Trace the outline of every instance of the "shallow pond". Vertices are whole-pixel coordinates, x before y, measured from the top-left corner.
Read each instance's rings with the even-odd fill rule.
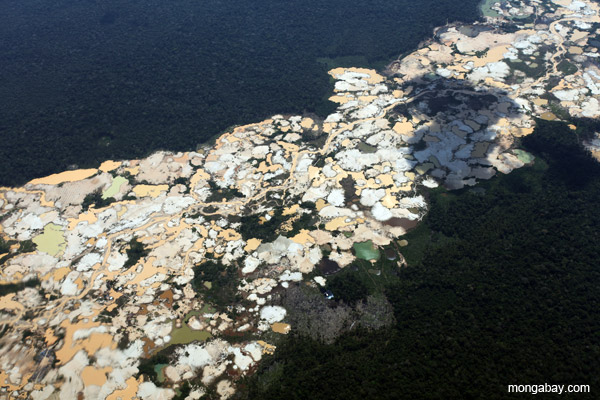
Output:
[[[359,243],[355,243],[353,247],[356,253],[356,258],[363,259],[368,261],[373,260],[378,260],[380,257],[380,251],[376,248],[371,240]]]
[[[196,341],[206,341],[213,336],[207,331],[200,331],[191,329],[187,324],[187,321],[193,316],[200,316],[206,313],[214,313],[215,309],[209,305],[205,305],[199,310],[193,310],[186,315],[183,320],[180,328],[176,328],[176,320],[173,321],[173,327],[170,335],[172,340],[167,345],[186,344]]]
[[[45,252],[53,256],[55,256],[65,250],[65,241],[62,230],[61,226],[51,223],[44,226],[44,233],[32,239],[32,241],[36,244],[39,251]]]

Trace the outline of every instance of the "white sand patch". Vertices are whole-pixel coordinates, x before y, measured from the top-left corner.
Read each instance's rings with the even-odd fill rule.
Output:
[[[154,340],[162,339],[169,335],[172,329],[172,324],[170,320],[166,321],[168,316],[163,315],[152,321],[143,326],[143,330],[146,335],[149,339]]]
[[[259,159],[264,159],[270,151],[269,146],[264,145],[262,146],[257,146],[252,149],[252,157]]]
[[[338,263],[340,267],[344,267],[350,264],[355,260],[355,256],[350,252],[346,251],[341,251],[343,252],[332,252],[328,258]]]
[[[283,307],[277,306],[266,306],[261,309],[260,314],[260,318],[270,324],[282,321],[285,317],[286,311]]]
[[[583,78],[586,84],[586,86],[590,91],[592,95],[599,95],[600,93],[600,88],[597,82],[595,82],[600,80],[600,77],[596,71],[590,69],[583,74]]]
[[[244,261],[244,266],[242,269],[242,273],[245,274],[249,274],[255,271],[256,269],[260,264],[260,260],[252,256],[248,256]]]
[[[168,389],[160,388],[156,387],[153,382],[143,382],[138,386],[137,396],[144,400],[168,400],[174,397],[175,393],[172,389]]]
[[[217,393],[221,396],[220,399],[222,400],[226,400],[232,396],[235,392],[235,388],[233,387],[231,382],[228,380],[221,380],[217,385]]]
[[[49,385],[44,387],[44,388],[40,390],[36,390],[30,393],[31,399],[34,400],[47,400],[51,395],[54,392],[55,388],[51,385]]]
[[[554,95],[559,99],[565,101],[574,101],[578,99],[580,93],[579,89],[570,89],[566,90],[558,90],[553,92]]]
[[[436,74],[442,76],[442,77],[447,78],[451,77],[453,74],[453,72],[445,68],[439,68],[436,70]]]
[[[372,103],[364,107],[359,108],[356,112],[352,113],[352,118],[360,119],[364,119],[369,118],[376,116],[382,112],[381,108],[375,104],[373,103]]]
[[[592,97],[588,99],[582,103],[582,115],[585,117],[592,118],[597,116],[600,115],[600,104],[597,99]]]
[[[261,244],[256,251],[258,258],[270,264],[277,263],[283,256],[300,255],[303,251],[303,246],[295,242],[290,239],[280,235],[276,240],[271,243]]]
[[[378,202],[372,207],[371,212],[374,218],[379,221],[386,221],[393,217],[393,215],[391,211],[387,208],[383,206],[380,202]]]
[[[339,152],[335,155],[335,159],[338,160],[339,165],[346,171],[353,171],[357,172],[365,169],[365,168],[377,163],[378,163],[379,159],[377,155],[373,153],[365,154],[361,153],[358,149],[352,149],[348,150],[344,150]]]
[[[329,191],[327,184],[323,184],[318,187],[311,187],[307,189],[302,198],[302,201],[315,202],[319,199],[324,198],[328,195]]]
[[[124,265],[128,258],[127,254],[118,252],[119,251],[112,251],[107,261],[108,269],[108,270],[112,272],[117,271],[122,269]]]
[[[255,342],[254,342],[247,344],[244,348],[245,351],[249,353],[254,360],[255,361],[260,361],[262,357],[262,346]]]
[[[370,189],[368,188],[361,191],[360,203],[365,206],[369,207],[373,206],[386,195],[386,189]]]
[[[163,206],[163,210],[165,214],[170,215],[180,213],[184,209],[188,207],[196,201],[191,197],[168,197],[165,202]]]
[[[328,195],[327,200],[330,204],[338,207],[342,207],[343,206],[345,202],[344,193],[343,189],[336,188],[331,190],[330,194]]]
[[[229,349],[234,355],[234,364],[242,371],[246,371],[253,363],[254,362],[252,358],[242,353],[240,349],[236,347],[233,347]]]
[[[505,62],[499,61],[500,62],[489,63],[482,67],[476,68],[469,75],[469,79],[474,82],[484,81],[488,77],[498,80],[502,80],[510,74],[510,68]]]
[[[269,278],[259,278],[249,283],[242,282],[242,284],[239,289],[246,292],[251,292],[262,295],[266,294],[272,291],[276,287],[278,283],[275,279]]]
[[[574,11],[579,11],[587,6],[585,2],[581,1],[572,1],[570,5],[567,6],[568,9]]]
[[[311,156],[307,154],[303,154],[298,161],[296,169],[296,172],[306,172],[308,171],[308,167],[312,165],[313,160]]]
[[[287,269],[279,278],[280,281],[291,281],[298,282],[302,281],[302,273],[300,272],[291,272]]]
[[[324,287],[326,284],[326,279],[324,277],[320,276],[317,276],[313,278],[314,280],[319,286]]]
[[[350,209],[331,206],[326,206],[319,211],[319,215],[324,218],[333,218],[345,216],[350,217],[354,217],[356,213]]]
[[[30,230],[39,230],[43,228],[44,224],[41,218],[37,215],[32,214],[28,214],[22,218],[22,221],[23,225],[27,226]]]
[[[99,264],[102,262],[102,257],[100,254],[96,253],[89,253],[82,257],[78,264],[77,262],[76,270],[81,272],[90,270],[94,265]]]
[[[426,187],[431,188],[436,188],[439,186],[435,179],[429,177],[421,181],[421,184]]]
[[[59,373],[65,377],[65,381],[60,390],[60,399],[76,399],[79,392],[83,390],[84,386],[81,378],[81,374],[84,368],[88,365],[89,361],[87,356],[84,350],[79,350],[69,362],[59,369]]]
[[[73,341],[75,341],[87,338],[92,334],[97,333],[104,333],[108,332],[108,330],[106,326],[102,325],[100,326],[94,327],[87,329],[83,329],[75,331],[73,335]]]
[[[204,345],[192,344],[188,344],[188,345],[175,349],[175,353],[178,358],[178,364],[191,366],[193,368],[200,368],[212,363],[212,358],[208,351],[206,350]]]
[[[79,276],[79,272],[73,271],[67,275],[65,279],[61,285],[60,291],[62,295],[67,296],[74,296],[81,292],[81,291],[75,281]]]
[[[424,197],[419,195],[420,196],[410,197],[405,197],[401,199],[400,204],[405,207],[408,208],[424,208],[428,205],[427,204],[424,198]]]

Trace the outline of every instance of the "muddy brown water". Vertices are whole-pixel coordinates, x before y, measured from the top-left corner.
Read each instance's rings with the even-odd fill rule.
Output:
[[[388,260],[395,260],[397,256],[396,253],[396,252],[393,248],[389,248],[385,250],[385,255]]]
[[[413,220],[406,218],[402,218],[394,217],[384,222],[384,224],[389,226],[396,227],[401,227],[407,232],[417,226],[419,222],[418,220]]]
[[[317,266],[321,273],[325,275],[329,275],[333,274],[337,272],[341,269],[338,264],[338,263],[328,258],[323,258],[319,263]]]

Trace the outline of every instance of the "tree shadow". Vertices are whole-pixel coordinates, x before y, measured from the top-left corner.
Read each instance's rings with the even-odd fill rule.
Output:
[[[528,163],[526,154],[515,150],[520,144],[520,138],[531,132],[535,122],[525,106],[510,98],[504,89],[476,84],[464,79],[447,78],[431,74],[424,74],[401,83],[397,89],[405,93],[401,102],[386,113],[385,117],[390,121],[392,129],[398,133],[410,148],[410,154],[406,156],[415,164],[414,171],[424,179],[434,178],[449,189],[459,189],[463,187],[475,185],[478,180],[491,178],[497,171],[507,173]]]
[[[549,165],[549,172],[571,189],[581,189],[600,175],[600,164],[592,158],[583,144],[591,141],[600,130],[600,123],[597,119],[569,117],[563,121],[548,121],[534,117],[526,101],[516,101],[509,96],[506,90],[474,83],[467,80],[452,79],[428,75],[422,75],[401,84],[401,90],[412,89],[405,102],[398,104],[386,116],[392,120],[413,121],[414,136],[405,138],[412,147],[412,155],[418,163],[415,169],[424,176],[434,177],[450,189],[456,189],[475,184],[477,180],[490,178],[497,172],[508,173],[529,163],[528,155],[519,148],[545,159]]]

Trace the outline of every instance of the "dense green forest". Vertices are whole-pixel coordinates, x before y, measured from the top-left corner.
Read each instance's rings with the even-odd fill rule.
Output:
[[[127,268],[133,266],[142,258],[149,254],[149,250],[145,249],[144,245],[140,242],[135,237],[130,240],[129,245],[126,252],[128,258],[126,262],[124,263],[124,267]]]
[[[397,0],[392,2],[380,0],[287,0],[229,0],[124,1],[64,0],[5,0],[0,3],[0,119],[0,185],[19,185],[30,179],[74,167],[95,166],[104,159],[128,159],[142,156],[156,149],[190,150],[232,125],[252,122],[277,113],[315,112],[326,116],[333,104],[327,101],[332,87],[327,71],[330,66],[342,64],[381,67],[402,53],[411,50],[437,26],[453,20],[469,21],[477,18],[479,0]]]
[[[590,124],[579,120],[576,134],[564,124],[539,121],[534,134],[523,139],[522,146],[537,156],[534,165],[495,178],[472,189],[450,192],[440,189],[428,192],[431,208],[420,230],[408,235],[407,253],[414,247],[408,266],[400,269],[396,278],[390,279],[384,293],[394,310],[395,325],[379,330],[351,330],[329,345],[292,333],[280,342],[277,352],[262,364],[258,373],[244,383],[243,399],[492,399],[521,398],[507,393],[508,384],[591,384],[592,394],[562,395],[566,398],[593,398],[600,385],[600,273],[597,262],[600,258],[600,164],[592,160],[578,143]]]

